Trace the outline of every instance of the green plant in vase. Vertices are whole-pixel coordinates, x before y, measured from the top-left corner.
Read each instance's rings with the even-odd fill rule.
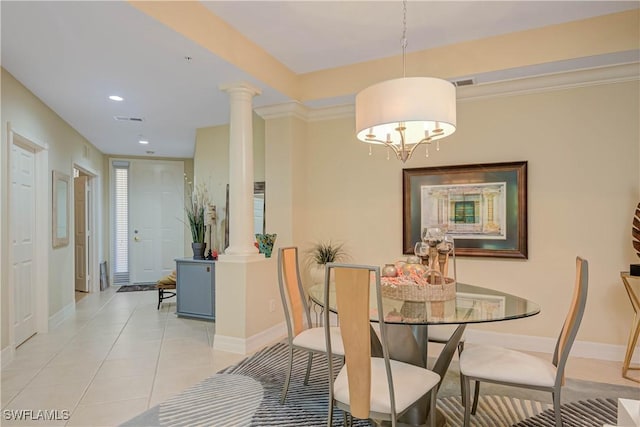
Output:
[[[205,217],[209,200],[207,189],[202,185],[198,185],[191,190],[191,183],[188,181],[189,194],[185,201],[185,210],[190,231],[192,238],[192,246],[194,254],[193,259],[204,259],[204,254],[206,246],[205,239],[205,232],[206,228]]]
[[[313,284],[322,283],[324,282],[325,269],[325,264],[332,262],[341,262],[347,260],[348,256],[343,243],[336,244],[329,241],[323,241],[313,244],[312,246],[306,253],[306,261],[309,268],[310,276]]]

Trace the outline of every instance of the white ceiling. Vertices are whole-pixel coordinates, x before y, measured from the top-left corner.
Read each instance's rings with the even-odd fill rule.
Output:
[[[144,155],[148,150],[161,157],[192,157],[196,128],[228,123],[228,96],[217,88],[221,84],[238,81],[247,81],[261,88],[263,93],[254,99],[254,107],[286,102],[288,98],[124,2],[118,1],[99,2],[11,1],[2,0],[1,5],[1,65],[105,154]],[[206,1],[205,6],[298,74],[400,54],[403,3],[371,1],[235,1],[217,2]],[[601,15],[640,7],[639,1],[410,1],[407,6],[407,27],[408,51],[412,51]],[[475,76],[486,81],[602,64],[629,61],[629,55],[607,55],[496,73],[489,76]],[[140,117],[144,122],[118,122],[113,116]],[[111,94],[122,95],[126,100],[119,103],[106,99]],[[319,100],[314,105],[326,105],[334,100]],[[142,137],[151,143],[145,146],[136,143]]]

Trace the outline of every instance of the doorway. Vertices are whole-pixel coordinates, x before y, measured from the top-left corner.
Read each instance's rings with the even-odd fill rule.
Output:
[[[49,235],[48,221],[52,218],[48,201],[48,187],[49,179],[47,146],[33,141],[14,131],[9,123],[8,128],[8,163],[10,180],[8,191],[9,251],[8,255],[9,281],[8,297],[9,301],[10,339],[12,350],[37,333],[48,331],[48,290],[47,286]],[[36,215],[47,211],[50,215]]]
[[[154,283],[175,269],[175,259],[184,256],[184,162],[180,161],[111,159],[111,191],[112,257],[111,261],[113,282],[117,284]]]
[[[137,160],[130,163],[130,220],[129,229],[131,245],[131,283],[154,283],[175,269],[175,259],[184,255],[184,187],[184,163],[180,161],[147,161]]]
[[[74,273],[74,277],[75,291],[88,293],[90,289],[90,281],[93,276],[90,265],[91,253],[91,248],[90,241],[93,237],[92,234],[90,216],[91,205],[90,200],[91,195],[90,184],[90,177],[82,172],[78,169],[74,168],[73,190],[74,200],[74,258],[75,262]]]

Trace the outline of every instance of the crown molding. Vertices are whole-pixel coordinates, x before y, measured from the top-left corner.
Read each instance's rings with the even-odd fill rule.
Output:
[[[309,108],[296,101],[292,101],[284,103],[260,107],[258,107],[253,110],[265,120],[274,119],[285,117],[295,117],[307,121],[309,117]]]
[[[632,63],[563,72],[483,84],[458,88],[457,93],[458,101],[469,101],[497,97],[537,93],[589,86],[617,83],[635,80],[640,80],[640,62]]]
[[[465,102],[491,98],[555,91],[573,88],[640,80],[640,62],[630,63],[535,76],[457,88],[457,102]],[[342,118],[353,117],[355,109],[354,104],[314,108],[307,107],[295,100],[287,103],[255,108],[256,113],[266,120],[284,117],[295,117],[308,122],[330,120]]]
[[[353,117],[355,113],[355,104],[349,104],[347,105],[341,105],[335,106],[310,109],[308,115],[309,117],[308,121],[314,122],[315,121],[331,120],[336,119],[349,117]]]

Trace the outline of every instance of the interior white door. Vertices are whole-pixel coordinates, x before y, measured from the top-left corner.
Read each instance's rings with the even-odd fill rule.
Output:
[[[12,145],[11,178],[11,202],[10,209],[12,245],[12,279],[14,283],[14,328],[15,346],[19,345],[36,333],[35,314],[35,278],[34,254],[35,208],[36,204],[35,191],[35,153],[29,150],[16,145]]]
[[[184,255],[184,179],[184,166],[182,161],[131,161],[130,168],[129,195],[131,252],[130,267],[132,283],[147,282],[155,282],[175,269],[175,259]]]
[[[88,259],[87,228],[87,176],[79,176],[74,178],[74,227],[75,257],[75,290],[85,292],[89,291],[88,285],[87,268]]]

